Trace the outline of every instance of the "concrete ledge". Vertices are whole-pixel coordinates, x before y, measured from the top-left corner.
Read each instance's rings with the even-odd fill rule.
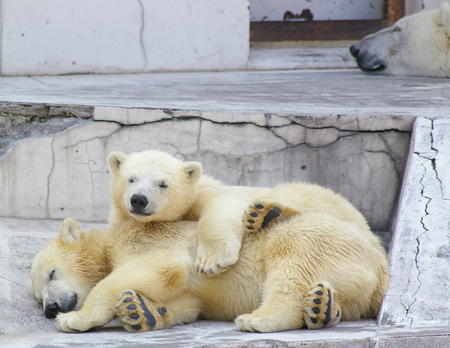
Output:
[[[447,174],[450,169],[450,119],[435,120],[419,118],[415,124],[406,172],[402,190],[391,249],[391,283],[383,303],[380,324],[386,326],[404,326],[408,327],[441,326],[450,324],[450,296],[449,292],[450,280],[450,178]]]

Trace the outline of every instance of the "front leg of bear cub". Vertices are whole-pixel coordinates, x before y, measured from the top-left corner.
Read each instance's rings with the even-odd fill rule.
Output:
[[[217,275],[226,271],[238,261],[243,238],[245,231],[242,222],[242,215],[248,205],[249,199],[236,193],[221,193],[210,199],[204,208],[201,215],[198,226],[198,240],[197,257],[195,263],[198,271],[209,276]]]
[[[131,289],[141,294],[151,301],[162,303],[169,299],[175,298],[183,293],[183,288],[186,278],[186,268],[181,264],[177,264],[174,260],[172,265],[164,265],[163,259],[157,268],[152,268],[150,262],[148,267],[139,267],[145,260],[137,259],[122,266],[116,269],[109,275],[101,281],[92,289],[80,310],[67,313],[61,313],[56,318],[57,325],[60,330],[68,332],[83,332],[98,327],[103,326],[110,322],[117,314],[116,304],[119,299],[127,289]],[[164,320],[161,316],[155,315],[155,328],[160,328],[164,327]]]
[[[130,289],[124,292],[116,305],[117,315],[126,330],[130,332],[144,332],[168,327],[180,324],[190,323],[195,321],[199,314],[201,306],[201,302],[199,298],[193,295],[187,293],[169,301],[164,303],[157,303],[149,300],[144,296]]]

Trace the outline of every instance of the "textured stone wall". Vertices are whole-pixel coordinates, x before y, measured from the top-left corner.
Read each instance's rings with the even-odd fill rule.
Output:
[[[181,159],[201,161],[206,173],[230,185],[271,186],[288,181],[310,181],[329,187],[344,195],[364,213],[373,229],[382,232],[386,241],[390,239],[389,232],[405,168],[413,119],[389,117],[314,117],[261,114],[228,114],[170,110],[96,108],[93,118],[57,134],[39,138],[28,137],[26,141],[18,142],[0,162],[0,181],[3,189],[0,194],[0,216],[61,219],[70,216],[81,220],[102,221],[107,219],[110,204],[109,185],[110,176],[106,159],[109,152],[118,150],[127,153],[149,149],[165,150]]]

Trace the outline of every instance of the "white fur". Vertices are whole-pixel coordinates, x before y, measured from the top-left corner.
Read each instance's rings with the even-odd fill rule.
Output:
[[[350,48],[352,54],[356,57],[359,67],[364,71],[377,74],[440,77],[450,77],[450,5],[444,1],[439,9],[421,12],[401,19],[391,27],[368,36]]]

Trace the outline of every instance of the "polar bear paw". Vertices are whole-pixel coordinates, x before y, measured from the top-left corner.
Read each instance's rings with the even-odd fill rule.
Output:
[[[272,326],[274,321],[270,318],[262,316],[257,315],[253,314],[246,314],[238,316],[235,320],[236,328],[241,331],[254,332],[270,332],[279,331]]]
[[[80,315],[80,311],[74,311],[66,313],[61,313],[57,315],[56,320],[57,327],[62,331],[75,333],[78,332],[83,332],[88,331],[95,328],[99,326],[89,320],[89,316]]]
[[[161,306],[158,310],[150,301],[144,299],[138,294],[132,290],[127,290],[121,296],[116,306],[117,314],[118,317],[121,321],[125,329],[129,332],[144,332],[159,329],[163,327],[163,318],[167,311],[165,307]]]
[[[243,223],[247,232],[250,233],[255,233],[271,225],[282,221],[288,218],[296,215],[300,215],[300,212],[294,209],[283,206],[282,204],[269,201],[259,200],[261,201],[254,202],[245,212],[243,218]]]
[[[318,329],[337,325],[341,319],[341,307],[337,292],[333,289],[329,283],[323,281],[318,283],[314,284],[305,299],[305,314],[304,319],[308,329]]]

